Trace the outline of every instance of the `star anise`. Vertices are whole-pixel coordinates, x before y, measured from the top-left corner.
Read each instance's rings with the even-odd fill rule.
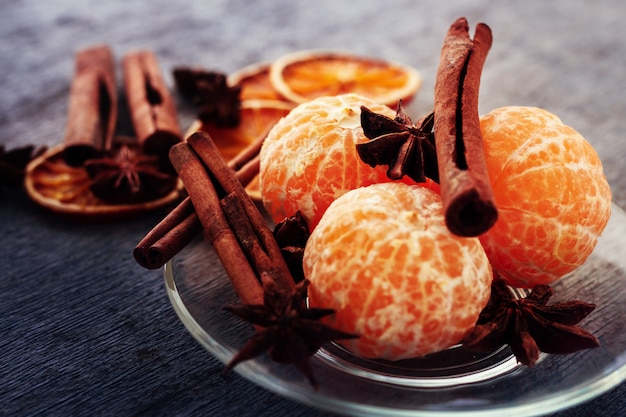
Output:
[[[119,204],[138,203],[157,199],[172,191],[176,185],[177,178],[159,169],[159,157],[143,154],[123,144],[112,156],[103,158],[87,160],[84,167],[91,179],[90,188],[94,195],[105,202],[111,204]]]
[[[361,123],[365,136],[372,140],[357,145],[357,151],[361,159],[370,166],[388,165],[387,177],[396,181],[406,175],[417,182],[425,182],[429,178],[439,183],[439,176],[433,129],[434,123],[434,113],[427,114],[415,126],[399,101],[397,108],[395,119],[371,111],[365,106],[361,106]]]
[[[22,185],[24,178],[26,166],[31,160],[45,152],[46,148],[45,146],[37,148],[33,145],[28,145],[16,148],[6,152],[4,146],[0,144],[0,185],[5,185],[13,187],[17,187]]]
[[[210,122],[219,127],[235,127],[239,125],[240,121],[240,108],[241,102],[240,98],[241,86],[228,86],[226,74],[218,72],[183,67],[174,69],[173,73],[178,88],[182,95],[191,100],[195,105],[199,107],[198,114],[198,118],[205,123]]]
[[[301,282],[304,278],[304,273],[302,263],[305,245],[310,235],[310,231],[307,223],[302,216],[300,211],[297,211],[295,215],[286,218],[275,226],[273,233],[275,238],[281,250],[281,252],[295,282]]]
[[[281,291],[276,288],[271,280],[264,280],[264,305],[258,305],[243,304],[224,306],[225,309],[235,314],[240,318],[258,326],[256,332],[226,366],[227,370],[246,360],[251,359],[266,351],[275,362],[294,364],[308,379],[311,385],[317,388],[317,382],[311,369],[309,359],[323,344],[332,340],[354,338],[359,336],[335,329],[322,323],[319,319],[334,313],[332,309],[310,308],[306,305],[307,288],[309,284],[309,280],[304,280],[297,284],[293,292]]]
[[[599,340],[587,331],[576,325],[595,309],[596,305],[577,300],[557,303],[548,306],[547,303],[554,291],[549,285],[536,285],[525,298],[516,299],[510,290],[502,280],[496,279],[492,285],[492,293],[488,304],[482,312],[476,325],[466,337],[463,344],[467,349],[479,351],[491,351],[507,343],[519,362],[528,366],[534,365],[541,352],[556,354],[565,354],[599,346]]]

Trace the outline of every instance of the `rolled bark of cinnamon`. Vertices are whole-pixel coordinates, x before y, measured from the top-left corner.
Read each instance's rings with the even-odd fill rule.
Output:
[[[170,147],[182,141],[182,133],[177,118],[175,103],[160,72],[156,57],[152,51],[141,50],[127,54],[123,60],[123,66],[125,85],[125,90],[135,133],[145,154],[155,154],[167,158]]]
[[[253,268],[247,260],[235,233],[231,228],[225,216],[221,206],[221,199],[209,173],[199,158],[187,143],[181,143],[171,147],[170,158],[174,167],[189,193],[192,203],[207,239],[214,246],[215,251],[232,283],[234,288],[242,303],[251,304],[263,304],[263,289]]]
[[[75,74],[71,86],[67,122],[64,139],[63,159],[69,166],[82,166],[87,159],[98,157],[111,148],[117,117],[117,97],[113,53],[107,45],[99,45],[78,51],[75,56]]]
[[[138,264],[148,269],[160,268],[176,254],[182,250],[202,229],[189,197],[187,197],[160,222],[148,232],[144,238],[137,244],[133,252],[135,258]],[[260,160],[259,153],[266,136],[265,134],[251,143],[228,162],[228,166],[235,171],[236,176],[245,188],[258,174],[260,166]]]
[[[248,221],[265,252],[265,256],[270,259],[269,268],[258,272],[260,277],[265,273],[270,277],[278,289],[289,291],[293,290],[294,282],[292,277],[273,234],[257,207],[245,190],[240,180],[232,169],[224,160],[217,146],[206,132],[198,131],[187,138],[187,142],[200,158],[219,186],[228,194],[233,193],[240,200]],[[195,207],[194,197],[190,191],[190,196]],[[196,206],[196,211],[201,221],[202,220]]]
[[[468,237],[477,236],[487,231],[497,221],[497,211],[486,167],[478,110],[478,93],[482,69],[492,42],[491,30],[487,25],[479,23],[476,28],[474,40],[470,39],[468,22],[465,18],[461,18],[452,24],[445,38],[435,84],[434,132],[445,217],[449,230],[455,234]]]
[[[161,267],[188,244],[203,229],[195,212],[190,198],[186,197],[160,222],[152,229],[146,235],[136,246],[133,251],[133,255],[137,263],[147,269],[156,269]]]

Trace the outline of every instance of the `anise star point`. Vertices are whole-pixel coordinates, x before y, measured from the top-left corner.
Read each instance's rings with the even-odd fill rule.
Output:
[[[226,75],[220,72],[182,67],[174,69],[174,77],[179,90],[182,95],[192,100],[198,108],[198,118],[205,123],[213,123],[218,127],[236,127],[240,124],[241,92],[241,85],[229,86]]]
[[[255,357],[267,351],[271,359],[279,363],[293,364],[305,375],[312,386],[317,387],[318,385],[310,366],[309,358],[324,344],[333,340],[359,337],[357,335],[344,332],[323,324],[320,319],[334,313],[334,309],[310,308],[306,305],[307,288],[309,284],[309,280],[304,280],[297,284],[291,293],[277,289],[271,280],[264,280],[264,305],[241,304],[231,305],[223,307],[240,318],[257,326],[257,331],[230,361],[226,366],[226,370],[234,368],[237,364]]]
[[[159,169],[159,157],[152,155],[146,155],[132,149],[125,145],[121,145],[119,149],[112,155],[108,157],[86,160],[85,168],[91,180],[90,188],[93,194],[105,202],[112,204],[137,203],[152,200],[163,196],[172,190],[176,184],[176,177],[166,173]]]
[[[357,151],[362,161],[371,166],[388,165],[387,176],[393,180],[399,180],[405,175],[419,183],[425,182],[427,178],[439,183],[439,176],[433,129],[434,125],[434,116],[432,112],[421,119],[415,126],[399,101],[395,117],[392,119],[384,115],[373,112],[363,105],[361,109],[361,124],[365,135],[371,141],[357,144]]]
[[[280,248],[281,252],[295,282],[297,283],[304,280],[304,273],[302,263],[305,247],[310,234],[309,226],[299,210],[294,215],[287,217],[277,224],[273,230],[273,234]]]
[[[468,350],[485,351],[493,350],[507,343],[519,362],[529,367],[533,367],[542,352],[556,354],[566,354],[599,346],[599,340],[590,333],[576,325],[595,309],[596,305],[578,300],[567,301],[550,305],[546,304],[554,293],[549,285],[536,285],[525,298],[515,298],[504,282],[496,278],[492,286],[492,295],[488,304],[482,312],[476,325],[464,339],[463,344]]]

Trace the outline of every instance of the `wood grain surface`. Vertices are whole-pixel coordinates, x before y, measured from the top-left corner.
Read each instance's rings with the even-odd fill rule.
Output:
[[[152,49],[156,55],[168,85],[173,86],[171,71],[176,65],[194,65],[229,73],[249,64],[271,60],[287,52],[305,49],[342,49],[410,64],[420,70],[424,78],[423,88],[409,109],[411,116],[425,114],[432,106],[434,82],[442,40],[449,25],[459,16],[467,17],[472,28],[480,21],[490,25],[495,39],[484,69],[479,104],[481,113],[509,104],[545,107],[584,135],[599,151],[617,206],[626,207],[626,124],[626,71],[626,11],[622,0],[551,2],[532,0],[521,2],[468,1],[340,1],[154,0],[98,1],[1,0],[0,5],[0,142],[8,149],[31,143],[52,147],[63,140],[75,50],[98,43],[110,43],[119,66],[122,55],[137,49]],[[21,190],[0,189],[0,416],[284,416],[327,417],[331,414],[281,398],[233,374],[222,375],[222,366],[189,335],[172,310],[164,289],[162,271],[147,271],[135,263],[131,253],[135,245],[163,215],[163,211],[111,224],[85,224],[56,216],[33,204]],[[626,415],[626,385],[622,385],[587,403],[556,414],[561,417]],[[192,123],[195,111],[176,96],[181,128],[185,129]],[[118,132],[129,133],[128,118],[120,117]]]

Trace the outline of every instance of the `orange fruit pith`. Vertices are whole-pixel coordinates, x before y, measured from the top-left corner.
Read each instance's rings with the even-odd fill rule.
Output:
[[[349,191],[331,205],[307,242],[303,262],[305,276],[310,280],[309,297],[311,305],[334,309],[335,313],[327,318],[329,324],[344,331],[360,334],[358,339],[338,341],[357,356],[395,360],[417,357],[442,350],[458,343],[473,326],[489,298],[492,275],[490,265],[478,238],[461,238],[450,233],[445,225],[440,195],[422,187],[400,183],[381,183]]]
[[[388,107],[354,94],[322,97],[300,105],[294,109],[274,126],[265,141],[261,150],[260,189],[264,205],[274,221],[278,222],[300,211],[312,230],[330,203],[350,189],[375,183],[389,181],[384,165],[372,168],[360,160],[355,145],[368,140],[364,135],[360,122],[360,106],[365,105],[371,110],[394,118],[395,112]]]
[[[562,123],[557,116],[539,108],[510,106],[494,110],[480,119],[488,171],[500,217],[493,228],[480,237],[494,269],[500,273],[511,286],[530,287],[539,284],[550,284],[580,266],[592,252],[609,219],[611,210],[611,193],[599,157],[591,145],[574,129]]]

